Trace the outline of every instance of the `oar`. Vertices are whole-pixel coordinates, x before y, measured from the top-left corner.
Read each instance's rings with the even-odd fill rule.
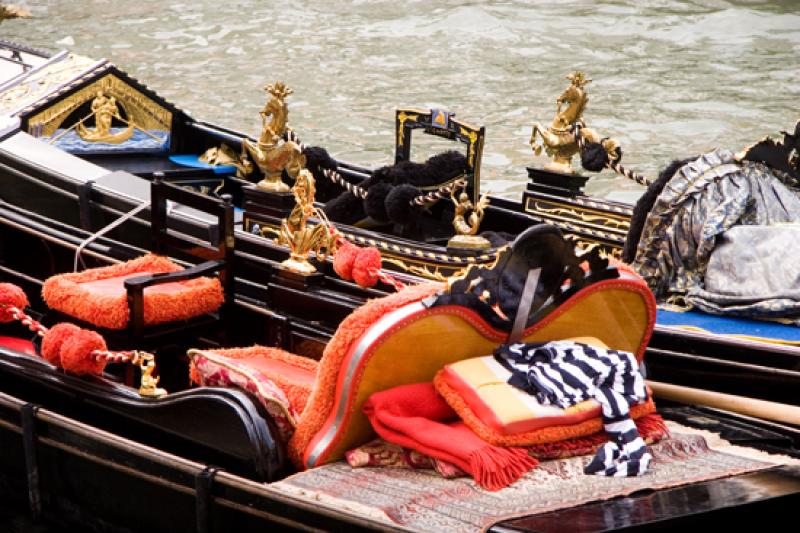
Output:
[[[123,118],[119,116],[116,117],[127,124],[144,133],[157,141],[161,142],[165,141],[164,140],[146,130],[139,127],[134,123]]]
[[[800,406],[791,405],[735,395],[654,381],[646,380],[656,397],[677,401],[684,403],[702,405],[758,418],[796,425],[800,425]]]
[[[48,141],[48,144],[51,144],[59,139],[91,117],[94,116],[95,112],[93,112],[81,119],[65,130],[56,136],[52,138]]]

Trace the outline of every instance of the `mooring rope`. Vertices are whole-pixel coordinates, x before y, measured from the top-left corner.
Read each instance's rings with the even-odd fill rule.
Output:
[[[79,262],[85,267],[82,256],[83,249],[92,242],[120,225],[130,219],[143,210],[150,206],[150,200],[148,199],[109,224],[89,236],[80,243],[75,252],[74,259],[73,271],[77,273]]]

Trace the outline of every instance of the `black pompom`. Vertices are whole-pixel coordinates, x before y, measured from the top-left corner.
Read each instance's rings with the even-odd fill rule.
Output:
[[[465,172],[467,163],[466,158],[463,154],[455,151],[448,151],[433,156],[423,163],[404,161],[397,164],[376,169],[372,174],[376,181],[388,182],[396,185],[407,183],[419,186],[430,186],[443,184],[455,177]]]
[[[416,197],[422,194],[418,188],[408,184],[395,186],[386,198],[385,204],[386,212],[390,221],[402,225],[407,224],[420,209],[409,204]]]
[[[338,165],[336,160],[332,158],[324,148],[315,146],[306,146],[303,150],[303,154],[306,158],[306,166],[313,174],[319,169],[327,169],[336,170]]]
[[[581,152],[581,163],[584,169],[593,172],[599,172],[605,168],[609,161],[608,155],[602,144],[588,141],[586,141]]]
[[[323,147],[307,146],[303,149],[303,154],[306,158],[306,168],[311,172],[315,179],[316,183],[316,201],[326,202],[336,196],[341,192],[341,188],[329,180],[323,173],[324,169],[336,170],[338,165],[335,159],[333,159]]]
[[[364,218],[363,204],[361,199],[345,191],[325,204],[323,210],[327,216],[331,221],[346,224],[354,224]]]
[[[367,197],[363,203],[364,210],[367,216],[378,222],[384,222],[389,220],[385,204],[387,197],[394,188],[388,183],[380,182],[374,184],[369,188]]]

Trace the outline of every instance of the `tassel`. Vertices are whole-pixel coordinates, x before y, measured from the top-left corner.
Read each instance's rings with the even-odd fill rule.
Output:
[[[496,491],[506,487],[537,466],[538,460],[530,456],[524,448],[502,448],[488,445],[471,453],[468,458],[471,472],[475,481],[483,488],[490,491]]]
[[[338,249],[334,255],[333,266],[335,272],[343,279],[347,281],[352,281],[353,279],[352,272],[354,263],[359,251],[358,247],[343,239],[342,239]]]
[[[374,286],[379,280],[378,272],[381,268],[381,256],[380,251],[373,247],[361,248],[353,264],[352,273],[354,281],[360,286],[366,288]]]
[[[77,326],[70,323],[58,323],[47,331],[42,339],[41,348],[41,354],[44,359],[56,366],[61,367],[61,353],[62,347],[65,341],[77,333],[81,329]]]
[[[334,256],[333,263],[334,271],[343,279],[356,282],[360,286],[366,288],[372,287],[380,281],[400,291],[405,285],[381,269],[381,252],[376,247],[359,247],[341,238],[338,249]]]
[[[78,375],[102,375],[107,361],[103,358],[96,356],[95,352],[104,352],[108,349],[102,336],[96,332],[79,328],[74,334],[64,340],[60,352],[61,367],[66,371]]]
[[[0,283],[0,322],[7,323],[16,319],[13,313],[12,309],[22,310],[29,305],[27,297],[23,290],[19,287],[13,284],[7,283]]]

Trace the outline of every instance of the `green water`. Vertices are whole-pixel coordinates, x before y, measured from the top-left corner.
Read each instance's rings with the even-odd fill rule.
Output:
[[[256,134],[264,84],[284,79],[292,88],[290,123],[306,143],[325,146],[337,157],[371,166],[391,161],[394,107],[403,105],[443,107],[456,112],[458,117],[488,127],[483,166],[484,188],[514,198],[524,187],[525,166],[544,160],[534,157],[527,143],[532,121],[550,122],[566,73],[581,68],[593,79],[586,118],[589,125],[622,141],[625,164],[652,176],[672,158],[689,156],[714,147],[741,148],[767,134],[791,127],[800,116],[800,1],[574,1],[484,2],[426,1],[195,1],[26,1],[36,18],[0,24],[0,35],[51,49],[68,48],[93,57],[107,57],[197,117]],[[605,173],[590,182],[589,193],[632,199],[640,192],[640,186]]]

